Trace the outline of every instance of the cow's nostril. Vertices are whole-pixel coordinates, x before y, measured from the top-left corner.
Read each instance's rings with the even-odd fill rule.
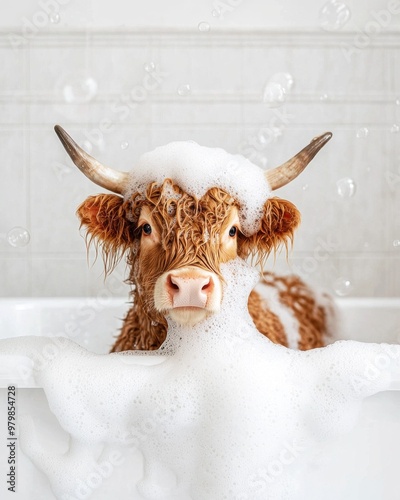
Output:
[[[201,290],[203,291],[207,291],[211,286],[211,279],[209,279],[207,283],[202,286]]]
[[[169,283],[168,283],[171,288],[175,290],[179,290],[180,289],[178,284],[174,281],[174,280],[170,275],[169,279]]]
[[[171,287],[174,289],[179,290],[179,286],[176,284],[172,282],[171,283]]]

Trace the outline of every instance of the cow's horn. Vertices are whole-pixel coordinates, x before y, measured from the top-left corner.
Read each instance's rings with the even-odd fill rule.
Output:
[[[332,138],[332,132],[327,132],[315,138],[309,144],[292,158],[280,166],[265,172],[265,176],[272,190],[275,190],[287,184],[298,176],[305,168],[323,146]]]
[[[103,165],[83,150],[69,135],[61,126],[56,125],[54,129],[58,136],[66,151],[76,166],[91,180],[95,183],[104,188],[115,193],[122,194],[124,191],[128,181],[129,175],[127,172],[120,172]]]

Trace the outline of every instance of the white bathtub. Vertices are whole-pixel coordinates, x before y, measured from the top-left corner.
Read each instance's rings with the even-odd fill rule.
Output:
[[[350,433],[323,444],[308,467],[304,483],[305,487],[296,499],[309,500],[326,499],[399,500],[398,465],[400,461],[400,392],[385,392],[365,400],[355,429]],[[87,349],[99,353],[107,353],[128,306],[124,300],[105,297],[101,298],[25,299],[5,299],[0,301],[0,338],[27,335],[69,336]],[[337,301],[343,318],[340,339],[351,339],[368,342],[381,342],[396,343],[400,342],[400,299],[342,299]],[[36,469],[20,450],[18,454],[18,485],[16,494],[8,492],[6,488],[6,427],[5,422],[6,388],[10,380],[10,367],[0,367],[0,468],[1,474],[0,499],[14,498],[26,500],[55,500],[44,475]],[[41,421],[42,433],[40,437],[47,446],[62,448],[67,446],[67,436],[49,410],[44,393],[31,381],[15,380],[18,387],[18,415],[28,414]],[[101,488],[93,493],[91,499],[107,500],[114,495],[113,486],[105,481]],[[140,477],[140,457],[137,456],[137,472],[128,471],[129,478]],[[142,498],[127,490],[120,500]],[[120,484],[125,482],[123,475],[126,471],[120,469],[115,480]]]

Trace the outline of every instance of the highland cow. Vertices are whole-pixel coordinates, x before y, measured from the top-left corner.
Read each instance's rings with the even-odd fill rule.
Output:
[[[216,185],[208,185],[201,194],[190,192],[177,177],[177,168],[164,168],[159,160],[156,165],[164,174],[152,176],[152,169],[133,169],[132,173],[116,171],[101,164],[81,149],[59,125],[55,130],[70,157],[80,170],[92,181],[115,194],[101,194],[87,198],[76,211],[86,232],[88,244],[92,243],[101,248],[107,274],[126,255],[130,270],[128,281],[132,286],[133,303],[124,320],[121,331],[111,351],[159,349],[166,337],[169,319],[184,325],[194,325],[219,310],[224,290],[224,283],[219,266],[235,257],[250,258],[263,270],[268,256],[282,247],[287,249],[292,242],[294,232],[300,222],[300,213],[292,203],[286,200],[265,195],[259,217],[255,219],[257,227],[252,229],[246,226],[250,217],[244,214],[245,204],[236,193],[228,190],[232,176],[237,175],[237,166],[227,170],[223,167],[216,177]],[[257,329],[275,343],[304,350],[322,346],[329,329],[330,302],[318,299],[312,289],[296,276],[279,277],[272,273],[262,272],[267,299],[254,290],[249,296],[248,308]],[[285,185],[298,176],[332,136],[329,132],[312,140],[310,144],[283,165],[262,173],[262,179],[258,177],[260,169],[241,157],[229,155],[222,151],[186,143],[173,143],[148,154],[146,160],[150,166],[161,157],[174,158],[177,164],[195,154],[204,154],[206,159],[214,161],[214,157],[232,163],[245,161],[249,170],[244,176],[255,176],[254,185],[261,181],[273,191]],[[190,171],[191,165],[184,164],[184,170]]]

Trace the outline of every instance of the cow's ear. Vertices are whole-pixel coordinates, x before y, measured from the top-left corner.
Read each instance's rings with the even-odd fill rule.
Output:
[[[272,198],[267,200],[264,206],[264,212],[261,223],[261,226],[257,233],[249,237],[242,236],[239,241],[239,254],[244,257],[257,254],[261,262],[269,255],[271,251],[277,251],[283,245],[287,250],[290,243],[291,244],[293,239],[294,231],[299,225],[301,217],[299,212],[295,206],[290,202],[286,200],[278,198]]]
[[[110,273],[118,263],[127,249],[131,246],[134,240],[134,224],[128,218],[129,209],[130,205],[120,196],[108,194],[101,194],[89,197],[78,207],[77,214],[81,222],[81,226],[85,227],[87,232],[87,245],[94,244],[97,250],[101,248],[106,274]]]

